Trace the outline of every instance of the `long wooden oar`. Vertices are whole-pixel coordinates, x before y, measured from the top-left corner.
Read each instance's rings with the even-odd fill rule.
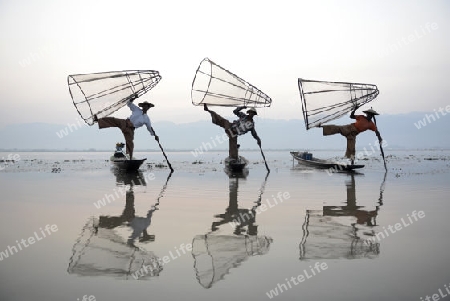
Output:
[[[384,161],[384,165],[386,172],[387,170],[386,162],[385,158],[384,151],[382,147],[382,141],[380,133],[378,136],[378,139],[380,147],[381,154]],[[375,116],[373,116],[374,121],[375,125],[376,127],[377,125]],[[377,129],[377,130],[379,134],[378,128],[378,126]]]
[[[157,141],[160,148],[168,164],[168,165],[172,172],[174,171],[174,170],[171,165],[161,145],[159,141],[159,138]],[[152,127],[153,134],[154,133],[156,136],[156,132],[153,129]]]
[[[265,165],[268,172],[270,172],[270,170],[266,161],[265,155],[264,154],[260,145],[259,145],[262,156],[264,160]]]

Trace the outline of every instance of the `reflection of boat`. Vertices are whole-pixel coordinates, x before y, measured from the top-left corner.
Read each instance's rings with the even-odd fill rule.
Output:
[[[133,171],[127,172],[123,172],[123,170],[116,168],[111,168],[111,170],[116,177],[116,184],[119,185],[132,185],[130,186],[138,185],[145,186],[147,185],[146,180],[146,175],[140,170]]]
[[[243,172],[245,168],[248,164],[249,163],[247,159],[242,156],[239,156],[238,159],[235,159],[228,157],[224,160],[225,168],[231,171],[232,172]]]
[[[114,153],[110,158],[110,161],[113,163],[116,168],[129,172],[138,170],[139,168],[143,163],[146,159],[147,158],[141,159],[132,159],[130,160],[127,155],[127,154],[124,153],[123,148],[126,145],[122,143],[117,143],[116,145],[116,149]]]
[[[265,184],[267,180],[267,174],[258,199],[252,208],[239,208],[238,203],[238,184],[241,177],[230,176],[229,193],[229,205],[223,214],[214,215],[220,220],[213,222],[209,233],[195,236],[192,245],[192,253],[194,260],[194,267],[198,281],[204,288],[210,288],[216,282],[224,278],[231,268],[235,268],[250,257],[257,255],[264,255],[269,251],[269,247],[272,242],[272,238],[265,236],[258,236],[258,227],[256,224],[256,210],[261,204],[261,199]],[[226,234],[227,230],[233,233]]]
[[[350,171],[356,169],[363,168],[365,165],[350,164],[346,164],[315,158],[311,153],[307,152],[303,152],[293,151],[289,153],[294,157],[292,158],[297,160],[299,164],[302,164],[306,166],[313,167],[321,169],[332,169],[336,171]]]
[[[356,200],[355,181],[354,174],[351,174],[351,181],[347,183],[347,202],[346,206],[324,206],[322,210],[307,210],[304,224],[303,225],[303,236],[299,246],[300,250],[300,259],[331,259],[344,258],[348,259],[367,258],[374,258],[378,256],[379,252],[379,242],[374,239],[378,229],[376,218],[380,207],[376,206],[374,210],[364,210],[364,206],[357,206]],[[379,205],[383,202],[379,199]]]

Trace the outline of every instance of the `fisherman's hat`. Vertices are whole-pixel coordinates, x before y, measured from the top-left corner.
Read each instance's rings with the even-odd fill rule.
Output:
[[[138,104],[139,107],[141,107],[145,105],[149,106],[150,107],[154,107],[154,104],[150,103],[146,101],[143,102]]]
[[[252,112],[255,114],[253,115],[257,115],[257,112],[255,108],[249,108],[247,111],[247,113]]]
[[[372,108],[364,111],[363,110],[364,113],[369,114],[375,115],[379,115],[379,113],[378,113],[374,110]]]

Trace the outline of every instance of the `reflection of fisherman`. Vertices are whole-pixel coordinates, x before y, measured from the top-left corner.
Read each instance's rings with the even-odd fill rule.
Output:
[[[98,119],[96,115],[94,115],[94,121],[98,122],[99,129],[112,127],[116,127],[120,128],[124,136],[126,144],[126,152],[129,156],[130,160],[132,158],[134,146],[134,133],[135,129],[145,125],[152,136],[154,136],[156,141],[159,141],[159,137],[155,133],[151,125],[151,122],[147,112],[150,108],[155,106],[153,104],[146,101],[139,103],[139,107],[134,104],[133,101],[137,96],[135,96],[126,104],[130,109],[132,113],[130,117],[126,119],[122,119],[111,117],[106,117]]]
[[[121,216],[100,216],[99,223],[99,227],[102,228],[112,229],[121,226],[125,223],[132,228],[132,233],[128,239],[127,243],[131,246],[134,246],[134,241],[139,238],[139,242],[154,241],[154,235],[149,235],[146,229],[150,226],[153,213],[157,209],[154,205],[151,210],[149,210],[146,217],[139,217],[135,215],[134,200],[134,192],[131,190],[126,192],[126,203],[125,208]]]
[[[221,219],[212,223],[211,232],[201,235],[195,236],[192,243],[192,255],[194,259],[194,267],[197,279],[204,288],[211,288],[214,283],[223,279],[225,275],[229,273],[230,269],[239,267],[245,261],[252,256],[268,254],[269,248],[273,241],[272,238],[265,236],[258,236],[258,227],[256,224],[256,208],[261,205],[261,198],[267,178],[268,172],[266,178],[262,187],[257,201],[251,209],[241,209],[238,205],[238,190],[239,178],[230,177],[229,188],[229,202],[225,213],[214,216]],[[219,228],[223,225],[228,223],[233,229],[233,234],[224,234],[228,232],[225,227]]]
[[[352,216],[356,217],[356,224],[372,227],[376,225],[374,221],[378,214],[378,209],[369,211],[367,210],[363,210],[365,206],[357,206],[356,195],[355,175],[351,173],[351,181],[346,182],[347,194],[346,206],[323,206],[323,216]]]
[[[154,240],[154,236],[147,233],[147,228],[150,226],[153,213],[158,208],[154,207],[150,210],[149,210],[146,217],[134,217],[129,224],[129,225],[133,230],[132,234],[130,236],[127,243],[130,245],[134,245],[134,242],[138,237],[140,242],[150,241]],[[141,236],[142,233],[142,238]]]
[[[366,113],[366,116],[362,115],[355,115],[355,112],[359,106],[355,106],[353,111],[351,113],[350,118],[355,119],[357,122],[347,125],[340,126],[336,125],[319,125],[319,127],[323,127],[323,136],[332,135],[339,133],[347,138],[347,147],[346,152],[344,156],[351,159],[351,164],[354,164],[355,154],[356,137],[358,134],[367,130],[373,130],[381,142],[382,139],[378,130],[372,119],[375,115],[379,115],[375,110],[371,109],[362,112]]]
[[[228,207],[225,212],[226,213],[215,215],[215,217],[222,219],[219,221],[213,222],[211,229],[213,232],[217,230],[222,225],[227,223],[235,225],[234,234],[237,235],[241,235],[245,231],[244,227],[248,226],[247,233],[249,235],[257,235],[257,230],[258,226],[255,224],[256,220],[256,208],[260,205],[253,206],[250,210],[248,209],[239,208],[238,203],[238,185],[239,178],[230,179],[229,188],[229,203]]]
[[[123,223],[132,221],[135,217],[134,198],[134,191],[130,190],[126,192],[126,202],[124,210],[121,216],[100,216],[99,219],[99,228],[113,229],[113,228],[121,226]]]
[[[213,123],[225,129],[226,134],[229,138],[229,158],[238,160],[238,154],[237,137],[246,133],[250,131],[252,135],[256,140],[259,146],[261,146],[261,141],[256,132],[254,126],[254,122],[253,118],[257,113],[255,108],[249,108],[246,114],[240,111],[247,108],[244,106],[238,107],[232,112],[240,118],[232,122],[230,122],[219,115],[215,112],[209,110],[206,104],[204,104],[204,110],[209,112],[211,115]]]

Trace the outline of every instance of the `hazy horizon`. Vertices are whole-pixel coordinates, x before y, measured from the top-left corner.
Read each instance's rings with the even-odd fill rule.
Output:
[[[231,1],[214,8],[207,1],[144,2],[133,0],[125,4],[121,2],[59,1],[19,2],[8,0],[0,4],[0,26],[6,30],[0,32],[4,46],[0,50],[1,110],[0,127],[13,123],[38,122],[65,124],[77,118],[78,114],[73,105],[67,85],[67,75],[122,70],[158,70],[162,77],[161,83],[141,98],[157,104],[150,113],[152,121],[191,122],[205,118],[203,109],[192,105],[190,92],[195,71],[203,58],[207,57],[257,87],[272,98],[272,106],[259,112],[261,118],[293,119],[302,115],[297,78],[377,84],[380,95],[369,105],[381,113],[407,113],[415,111],[432,112],[448,105],[447,96],[450,90],[445,80],[450,76],[449,59],[450,42],[448,38],[450,4],[445,1],[377,1],[316,2],[306,1],[267,3],[248,1]],[[123,117],[130,115],[128,110],[122,110],[114,116]]]

